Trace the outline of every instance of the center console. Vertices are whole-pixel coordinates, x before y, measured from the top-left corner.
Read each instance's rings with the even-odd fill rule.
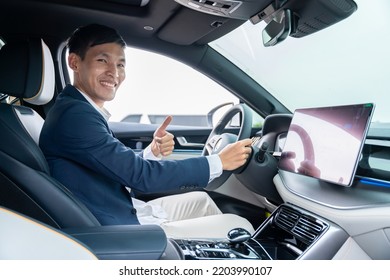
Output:
[[[290,204],[283,204],[275,210],[272,214],[255,232],[252,236],[245,236],[245,229],[240,233],[236,231],[239,229],[233,229],[236,238],[231,238],[231,232],[227,233],[227,240],[193,240],[179,239],[171,240],[182,252],[185,259],[197,260],[212,259],[252,259],[275,260],[314,259],[331,259],[346,240],[348,236],[341,228],[334,224],[295,206]],[[240,238],[239,234],[242,234],[243,238]]]
[[[261,244],[254,239],[250,239],[242,243],[231,243],[228,241],[224,241],[180,240],[175,240],[175,241],[182,251],[185,259],[190,259],[192,260],[197,259],[201,260],[208,259],[271,259],[267,252],[262,248]]]

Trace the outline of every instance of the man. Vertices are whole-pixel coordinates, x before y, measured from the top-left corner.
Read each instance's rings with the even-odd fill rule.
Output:
[[[133,190],[146,193],[151,192],[155,193],[190,188],[199,190],[225,170],[234,170],[245,163],[251,152],[251,139],[246,139],[229,145],[217,155],[175,161],[159,159],[172,153],[174,144],[173,135],[165,130],[171,120],[171,116],[156,130],[153,141],[140,156],[122,144],[112,133],[107,122],[109,114],[104,108],[105,102],[114,99],[117,90],[125,78],[125,66],[126,62],[124,50],[126,45],[121,36],[114,29],[101,25],[93,24],[77,29],[68,41],[69,54],[68,63],[73,72],[74,80],[73,85],[68,85],[58,97],[52,109],[47,116],[40,137],[40,146],[48,161],[52,175],[72,191],[91,211],[103,225],[150,223],[159,223],[170,237],[224,237],[229,229],[240,226],[253,232],[253,228],[248,221],[235,215],[223,214],[205,192],[193,192],[161,198],[147,203],[137,200],[133,196]]]

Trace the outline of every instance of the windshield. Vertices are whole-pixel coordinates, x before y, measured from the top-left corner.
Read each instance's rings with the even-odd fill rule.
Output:
[[[358,10],[346,19],[314,34],[298,39],[291,37],[273,47],[263,47],[261,35],[265,24],[261,23],[254,25],[249,21],[229,34],[209,44],[248,74],[293,112],[296,108],[328,106],[372,102],[376,104],[376,108],[372,121],[379,123],[390,123],[390,105],[388,76],[390,63],[390,19],[388,15],[390,4],[389,0],[378,0],[374,2],[363,0],[355,0],[358,6]]]

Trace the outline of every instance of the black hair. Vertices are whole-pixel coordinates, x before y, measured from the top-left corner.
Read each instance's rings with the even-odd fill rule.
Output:
[[[114,29],[110,27],[98,24],[92,24],[80,27],[75,30],[69,39],[67,44],[69,53],[74,53],[81,57],[83,60],[85,56],[88,49],[94,46],[103,44],[108,43],[116,43],[123,47],[126,47],[126,43],[119,33]]]

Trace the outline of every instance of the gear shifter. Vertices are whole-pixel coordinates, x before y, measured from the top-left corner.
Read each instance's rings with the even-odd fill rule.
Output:
[[[246,241],[251,238],[251,236],[250,232],[245,229],[241,228],[235,228],[231,230],[230,230],[227,235],[227,239],[232,243],[241,243]]]

